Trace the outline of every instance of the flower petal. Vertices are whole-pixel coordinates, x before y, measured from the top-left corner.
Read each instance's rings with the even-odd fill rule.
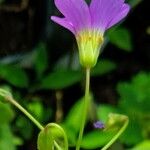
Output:
[[[92,21],[92,25],[97,28],[99,28],[104,32],[107,28],[108,30],[108,25],[114,18],[114,17],[118,16],[118,18],[115,23],[113,24],[117,23],[117,21],[121,21],[119,20],[123,18],[119,18],[118,14],[122,13],[120,11],[122,7],[124,4],[124,0],[92,0],[90,6],[90,10]]]
[[[107,29],[111,27],[121,20],[122,19],[127,15],[130,9],[130,6],[128,4],[124,4],[122,7],[122,10],[121,8],[120,12],[116,17],[115,15],[115,19],[114,17],[108,25],[107,24]]]
[[[52,20],[57,23],[71,31],[74,35],[75,33],[75,31],[73,26],[71,22],[67,21],[67,19],[66,18],[62,18],[54,16],[52,16],[51,19]]]
[[[77,31],[83,29],[81,28],[85,28],[91,25],[91,20],[89,10],[87,3],[83,0],[55,0],[55,4],[60,12],[64,15],[67,20],[72,23],[76,30]]]

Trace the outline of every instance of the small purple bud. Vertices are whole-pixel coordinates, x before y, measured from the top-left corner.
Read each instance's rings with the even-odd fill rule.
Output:
[[[99,129],[103,129],[104,128],[104,124],[100,121],[97,121],[93,124],[94,128]]]

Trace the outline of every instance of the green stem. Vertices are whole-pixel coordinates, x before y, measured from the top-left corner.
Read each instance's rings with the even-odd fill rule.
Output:
[[[4,98],[8,99],[6,100],[8,101],[15,106],[29,118],[40,130],[43,130],[44,128],[33,116],[29,113],[18,103],[17,104],[17,100],[16,102],[12,97],[8,96]]]
[[[88,107],[89,101],[89,95],[90,81],[90,70],[88,67],[86,70],[86,77],[85,92],[84,102],[83,109],[83,116],[80,128],[78,140],[76,146],[76,150],[79,150],[80,148],[80,147],[82,140],[84,129],[86,120]]]
[[[122,127],[114,137],[100,150],[107,150],[118,138],[124,131],[128,125],[129,121],[128,119],[127,119]]]
[[[2,89],[0,89],[0,96],[1,96],[8,102],[9,102],[16,107],[28,117],[40,130],[44,130],[44,128],[35,118],[22,107],[15,99],[13,99],[12,95],[8,92]],[[67,137],[64,131],[61,127],[56,124],[53,124],[63,132],[65,139],[65,144],[67,148],[65,149],[68,150],[68,144]],[[58,150],[62,150],[62,149],[54,139],[54,145]]]
[[[18,103],[11,97],[6,97],[7,101],[8,101],[15,106],[29,118],[40,130],[44,130],[44,128],[33,116],[29,113]],[[55,140],[54,143],[55,147],[59,150],[63,150],[61,148]],[[59,126],[56,127],[58,127],[63,131]]]
[[[62,150],[62,148],[58,145],[56,141],[54,141],[54,144],[57,149],[58,150]]]
[[[62,127],[55,123],[51,123],[50,122],[51,126],[55,126],[56,127],[60,130],[61,130],[62,134],[63,132],[64,138],[64,145],[66,145],[66,149],[64,150],[68,150],[68,143],[67,136]],[[56,142],[53,143],[56,144]],[[56,146],[56,145],[55,144],[55,146]]]

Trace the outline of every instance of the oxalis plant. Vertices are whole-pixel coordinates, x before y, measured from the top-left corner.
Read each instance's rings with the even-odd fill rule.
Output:
[[[90,86],[90,72],[92,68],[96,65],[98,57],[100,53],[101,47],[104,42],[104,35],[105,31],[113,26],[123,19],[128,13],[130,8],[128,4],[124,3],[124,0],[91,0],[90,6],[83,0],[54,0],[55,4],[58,9],[63,15],[65,17],[59,18],[61,17],[52,16],[50,19],[62,26],[71,31],[75,36],[78,46],[80,63],[85,70],[86,74],[85,85],[85,95],[83,99],[83,107],[81,115],[82,117],[79,134],[76,143],[76,150],[79,150],[82,145],[82,139],[86,122],[88,111],[91,105]],[[0,94],[2,98],[3,96],[3,101],[8,102],[12,104],[27,116],[40,130],[37,141],[37,150],[53,150],[55,149],[60,150],[68,150],[69,148],[68,140],[67,135],[64,130],[61,126],[55,123],[50,123],[45,126],[41,125],[37,120],[14,99],[11,93],[0,88]],[[127,116],[119,114],[109,114],[108,119],[104,124],[100,121],[93,123],[96,128],[100,129],[101,132],[97,131],[100,135],[102,133],[107,135],[109,140],[107,144],[100,150],[105,150],[109,148],[123,132],[126,128],[129,121]]]

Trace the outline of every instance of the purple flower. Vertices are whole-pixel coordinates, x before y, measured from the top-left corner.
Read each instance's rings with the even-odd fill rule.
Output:
[[[66,28],[72,32],[75,35],[79,49],[80,60],[81,64],[85,67],[92,67],[96,64],[97,60],[103,40],[104,32],[111,27],[117,23],[121,20],[128,14],[129,10],[129,5],[124,3],[124,0],[91,0],[91,2],[89,6],[87,4],[84,0],[55,0],[55,4],[59,10],[64,16],[63,18],[52,16],[51,19],[55,22]]]
[[[104,128],[104,124],[100,121],[98,121],[93,124],[94,126],[94,128],[99,129],[103,129]]]

